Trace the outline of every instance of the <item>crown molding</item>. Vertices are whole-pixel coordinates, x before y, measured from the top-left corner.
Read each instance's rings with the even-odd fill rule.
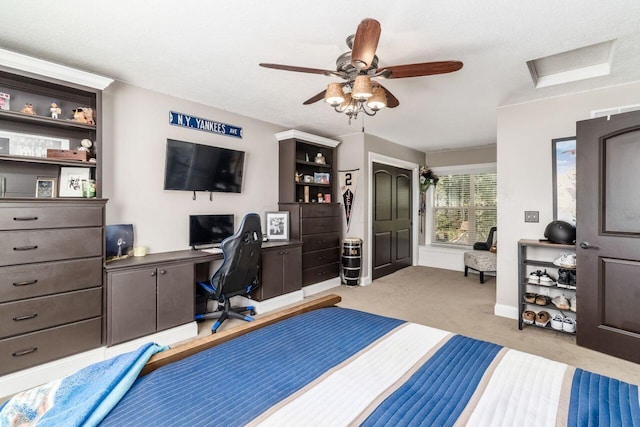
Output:
[[[8,50],[0,49],[0,65],[19,70],[43,76],[102,90],[109,86],[114,80],[106,77],[75,69],[62,65],[35,58]]]
[[[295,139],[303,141],[311,142],[327,146],[334,148],[341,143],[339,141],[319,136],[296,130],[289,130],[281,132],[275,134],[278,141],[281,141],[291,139]]]

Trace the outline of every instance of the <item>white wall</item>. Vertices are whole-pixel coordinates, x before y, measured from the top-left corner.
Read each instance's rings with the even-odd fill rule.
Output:
[[[151,252],[186,249],[188,245],[188,215],[193,214],[213,214],[234,213],[237,225],[246,212],[255,212],[263,216],[265,211],[278,210],[278,144],[274,134],[286,129],[278,126],[214,108],[122,83],[116,82],[104,91],[104,121],[103,174],[103,196],[109,199],[107,206],[107,224],[134,223],[136,245],[148,246]],[[166,142],[167,138],[246,151],[243,190],[241,194],[213,193],[213,201],[209,201],[209,193],[197,192],[197,200],[193,201],[191,192],[163,190]],[[169,110],[243,127],[243,139],[240,139],[169,125]]]
[[[499,108],[497,114],[498,220],[499,231],[497,265],[498,269],[495,314],[511,317],[519,317],[517,290],[517,240],[524,238],[537,239],[542,238],[546,225],[553,220],[552,189],[552,160],[551,139],[575,136],[577,121],[589,119],[591,111],[625,105],[637,104],[640,97],[640,83],[636,83]],[[524,223],[524,210],[540,210],[540,223]]]

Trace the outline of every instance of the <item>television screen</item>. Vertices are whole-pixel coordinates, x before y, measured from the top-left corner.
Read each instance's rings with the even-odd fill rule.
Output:
[[[234,215],[190,215],[189,220],[189,245],[194,248],[207,246],[218,245],[226,238],[234,234]]]
[[[164,190],[171,190],[222,192],[241,193],[242,183],[244,160],[244,152],[240,151],[168,139],[166,153]]]

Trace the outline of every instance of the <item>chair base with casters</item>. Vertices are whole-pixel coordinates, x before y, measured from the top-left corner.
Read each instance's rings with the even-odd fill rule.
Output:
[[[480,277],[480,284],[484,283],[484,273],[489,272],[496,273],[496,254],[494,253],[482,250],[476,250],[472,251],[468,251],[464,252],[464,263],[465,267],[464,272],[464,276],[467,277],[469,268],[478,272]]]
[[[222,241],[221,246],[224,258],[222,264],[208,281],[196,283],[196,311],[195,320],[217,319],[212,326],[211,330],[213,334],[228,317],[246,321],[254,321],[251,317],[242,313],[247,312],[255,315],[255,307],[251,306],[239,307],[232,307],[230,301],[233,296],[249,296],[253,290],[260,286],[259,277],[262,236],[260,218],[257,214],[246,214],[238,231],[233,235]],[[219,304],[215,311],[207,312],[207,302],[211,300],[215,301]]]

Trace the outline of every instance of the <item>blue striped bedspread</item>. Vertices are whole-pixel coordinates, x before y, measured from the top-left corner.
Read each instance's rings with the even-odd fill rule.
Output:
[[[103,425],[138,426],[270,425],[274,426],[413,425],[436,426],[472,425],[529,426],[640,426],[640,404],[637,386],[575,368],[562,363],[429,327],[348,309],[328,308],[307,313],[272,325],[157,370],[137,380],[127,394],[103,421]]]

